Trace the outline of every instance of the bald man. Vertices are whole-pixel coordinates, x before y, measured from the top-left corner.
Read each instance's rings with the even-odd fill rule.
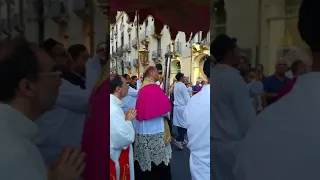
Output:
[[[290,77],[289,79],[285,74],[288,68],[288,63],[287,61],[283,59],[279,59],[276,63],[275,68],[276,70],[274,74],[268,77],[263,81],[265,96],[267,104],[269,105],[276,101],[279,92],[283,87],[286,84],[290,81]]]
[[[134,149],[135,169],[135,179],[140,180],[147,180],[156,179],[171,180],[171,175],[170,162],[172,154],[171,145],[170,146],[171,137],[166,117],[167,113],[171,110],[171,104],[169,99],[160,87],[155,83],[159,77],[158,71],[153,65],[147,68],[143,74],[143,82],[139,91],[136,105],[137,113],[136,120],[134,120],[134,126],[136,134],[135,137]]]

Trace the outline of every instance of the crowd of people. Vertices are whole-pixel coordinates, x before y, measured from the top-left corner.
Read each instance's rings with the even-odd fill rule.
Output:
[[[138,81],[137,76],[132,76],[125,74],[121,76],[116,74],[111,75],[110,79],[111,89],[110,93],[111,119],[110,149],[111,153],[110,166],[113,172],[112,177],[118,177],[122,178],[125,176],[139,180],[157,179],[162,180],[164,179],[169,180],[172,178],[171,173],[171,162],[172,156],[171,141],[181,150],[187,145],[191,152],[190,159],[190,168],[192,179],[210,179],[210,153],[209,128],[210,118],[209,113],[210,89],[209,85],[203,84],[201,91],[197,89],[191,99],[185,76],[180,72],[175,75],[175,79],[169,88],[169,92],[164,93],[164,79],[160,77],[157,67],[149,66],[144,70],[143,74]],[[204,73],[210,78],[210,58],[205,62],[204,69]],[[178,132],[177,136],[173,138],[172,133],[172,127],[177,127]],[[201,119],[201,125],[194,119]],[[200,110],[191,113],[195,108]],[[201,128],[201,133],[197,132]],[[118,168],[115,164],[119,164]]]
[[[91,164],[85,158],[93,156],[86,152],[86,129],[85,125],[89,106],[90,95],[96,91],[98,82],[104,75],[104,69],[107,65],[106,56],[106,43],[97,44],[96,55],[91,59],[85,46],[81,44],[75,44],[66,48],[63,44],[51,38],[45,40],[43,44],[39,45],[29,42],[23,37],[17,37],[0,43],[0,81],[4,86],[0,89],[1,99],[1,139],[2,145],[1,152],[0,179],[28,179],[41,180],[48,179],[67,180],[83,178],[88,179],[94,177],[89,173],[89,178],[84,177],[83,172],[90,170]]]
[[[310,0],[303,0],[299,12],[298,27],[301,37],[311,49],[312,59],[300,54],[291,49],[275,62],[275,72],[268,77],[264,74],[262,65],[258,65],[253,69],[244,61],[239,52],[237,41],[225,35],[219,35],[212,43],[210,49],[215,60],[215,64],[211,72],[211,139],[211,178],[219,180],[287,180],[316,179],[320,178],[318,168],[320,160],[318,154],[320,146],[317,140],[319,136],[318,106],[320,101],[318,100],[319,68],[319,47],[320,37],[318,31],[319,29],[310,18],[319,19],[320,14],[317,8],[318,2]]]
[[[50,38],[40,45],[28,42],[25,38],[18,37],[0,43],[0,81],[3,85],[0,89],[0,128],[2,145],[0,149],[0,179],[65,180],[101,180],[108,179],[171,180],[172,144],[183,150],[186,145],[190,151],[189,163],[192,180],[283,180],[320,179],[318,170],[320,159],[318,155],[320,150],[319,135],[318,107],[320,56],[320,43],[319,29],[310,18],[320,19],[320,14],[317,8],[318,2],[310,0],[304,0],[300,8],[298,26],[301,37],[312,50],[312,62],[298,56],[282,57],[277,60],[274,74],[266,76],[262,65],[257,65],[253,69],[240,55],[237,40],[222,34],[217,36],[211,44],[211,57],[206,59],[203,69],[208,81],[198,82],[193,86],[187,83],[183,73],[177,73],[167,95],[164,90],[166,80],[160,78],[157,68],[153,66],[146,67],[141,76],[107,74],[106,43],[99,43],[96,48],[96,55],[91,59],[85,46],[78,44],[66,48],[62,43]],[[173,126],[178,128],[178,136],[173,136],[172,131]]]
[[[77,44],[66,47],[61,43],[51,38],[45,40],[43,44],[39,45],[32,43],[21,37],[17,37],[0,43],[0,82],[5,85],[1,89],[0,96],[1,138],[2,146],[1,150],[0,179],[68,180],[117,179],[121,178],[134,179],[171,179],[171,170],[170,165],[172,157],[171,141],[172,135],[172,121],[179,129],[179,134],[173,141],[186,145],[185,137],[188,129],[188,146],[191,151],[190,157],[193,161],[190,165],[193,178],[204,177],[209,178],[209,149],[206,155],[199,155],[204,148],[209,148],[209,98],[209,86],[205,85],[191,100],[183,73],[178,73],[176,77],[177,83],[170,88],[170,95],[164,93],[163,86],[163,79],[159,79],[158,70],[154,66],[147,67],[140,77],[125,74],[121,76],[117,74],[107,75],[106,43],[97,44],[95,57],[90,58],[85,45]],[[192,119],[197,115],[206,123],[205,130],[207,137],[205,142],[193,132],[197,123]],[[188,114],[186,108],[196,105],[202,107],[199,113]],[[209,60],[204,67],[205,74],[209,77],[210,71]],[[205,105],[197,101],[197,99],[206,99]],[[191,105],[187,102],[195,100]],[[107,154],[110,150],[109,160]]]

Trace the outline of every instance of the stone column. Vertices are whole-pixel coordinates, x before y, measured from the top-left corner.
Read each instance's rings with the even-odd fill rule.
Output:
[[[272,74],[275,69],[275,64],[277,60],[278,56],[277,57],[278,51],[282,49],[283,40],[285,32],[285,22],[283,18],[285,17],[285,0],[263,0],[262,5],[261,29],[260,55],[260,63],[264,65],[267,75]]]

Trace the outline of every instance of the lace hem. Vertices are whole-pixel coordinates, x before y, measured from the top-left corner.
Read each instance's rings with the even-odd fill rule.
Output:
[[[134,160],[138,162],[142,171],[147,171],[145,170],[151,171],[151,166],[152,162],[157,166],[163,162],[164,162],[164,164],[168,166],[170,162],[172,156],[172,152],[171,145],[165,146],[164,137],[164,133],[161,133],[157,134],[136,134],[135,138],[134,147]]]

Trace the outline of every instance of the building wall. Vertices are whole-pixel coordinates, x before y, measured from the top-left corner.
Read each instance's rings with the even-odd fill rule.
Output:
[[[158,47],[158,40],[154,37],[149,35],[154,34],[154,24],[153,17],[149,16],[143,24],[139,26],[139,37],[140,41],[141,34],[145,33],[150,36],[148,36],[149,43],[148,44],[148,53],[149,65],[155,66],[158,63],[152,59],[153,52],[161,48],[161,55],[159,64],[161,64],[164,71],[165,67],[165,55],[168,51],[168,45],[175,43],[180,45],[180,53],[172,59],[171,63],[172,61],[171,69],[172,67],[171,82],[177,72],[182,72],[190,79],[191,70],[192,72],[193,70],[191,67],[191,47],[190,45],[194,42],[201,42],[201,31],[200,34],[200,38],[197,34],[194,39],[190,42],[186,41],[186,36],[184,32],[179,32],[176,37],[174,41],[171,40],[171,35],[169,31],[169,27],[164,26],[161,32],[161,47]],[[132,47],[132,40],[137,38],[137,28],[135,23],[127,23],[128,16],[124,13],[118,13],[116,24],[112,28],[110,31],[110,37],[114,38],[110,43],[110,48],[111,56],[121,45],[121,33],[124,32],[124,47],[130,44],[129,48],[132,50],[129,52],[125,52],[122,57],[114,56],[118,61],[117,72],[122,74],[121,63],[120,65],[121,59],[132,64],[132,60],[138,58],[138,50]],[[137,68],[131,65],[130,68],[124,68],[124,73],[135,75],[141,75],[144,67],[140,66],[140,73],[138,74]],[[191,78],[192,80],[198,78],[196,74],[192,73],[193,74]],[[118,27],[118,34],[116,37],[113,32],[115,32]],[[111,64],[111,69],[115,68],[115,63]],[[140,44],[140,49],[146,47],[142,44]],[[175,65],[179,62],[181,67],[179,68]],[[120,26],[124,26],[121,32],[120,30]],[[208,42],[210,38],[210,32],[207,39]],[[131,41],[129,41],[129,33],[131,36]],[[128,28],[132,28],[130,32],[128,32]],[[173,51],[173,47],[172,45],[170,51]],[[146,26],[146,21],[148,21],[148,26]],[[209,50],[204,53],[209,54]],[[199,66],[198,63],[195,64]],[[193,59],[195,58],[193,55]],[[204,78],[203,76],[200,78]]]
[[[75,2],[76,4],[83,0],[67,0],[67,15],[68,23],[66,27],[61,26],[51,18],[52,15],[49,8],[53,8],[48,5],[48,1],[45,1],[45,16],[43,17],[45,20],[44,39],[51,38],[55,39],[63,43],[67,46],[80,43],[86,45],[89,50],[91,50],[90,43],[96,44],[100,42],[105,41],[106,37],[106,16],[102,13],[101,9],[97,7],[97,4],[94,4],[94,10],[93,14],[94,18],[93,27],[93,32],[90,32],[88,26],[90,26],[90,19],[82,20],[84,19],[78,16],[74,13]],[[25,7],[22,9],[14,10],[15,12],[19,12],[24,14],[24,19],[23,19],[25,27],[24,34],[28,39],[30,41],[38,43],[39,41],[39,29],[38,22],[39,18],[37,13],[38,9],[36,4],[37,0],[19,0],[25,2]],[[11,20],[11,19],[7,17],[6,7],[6,3],[3,3],[1,6],[0,20],[4,19]],[[18,34],[11,26],[13,36]],[[95,46],[90,53],[94,54]],[[20,8],[15,6],[14,6],[15,9]],[[16,4],[20,1],[15,1]]]
[[[264,65],[267,74],[271,74],[274,72],[276,60],[283,55],[283,49],[294,47],[296,47],[302,50],[308,54],[310,54],[307,46],[300,38],[297,27],[297,21],[298,11],[301,0],[244,0],[240,1],[236,0],[224,0],[226,12],[226,31],[225,33],[232,37],[236,37],[243,54],[249,58],[249,62],[254,66],[260,63]],[[212,31],[216,30],[216,24],[214,14],[213,12],[211,15],[211,21]]]

